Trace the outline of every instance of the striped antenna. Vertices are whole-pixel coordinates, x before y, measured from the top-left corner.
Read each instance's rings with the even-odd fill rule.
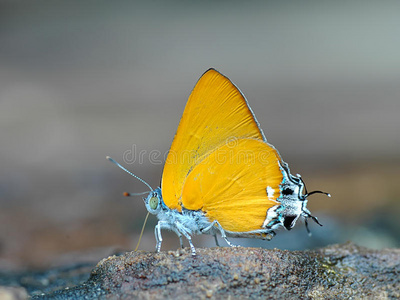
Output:
[[[106,155],[106,159],[113,163],[120,168],[138,180],[143,183],[152,191],[153,191],[152,187],[149,184],[139,177],[135,175],[131,172],[129,171],[113,159],[111,157],[107,156]]]

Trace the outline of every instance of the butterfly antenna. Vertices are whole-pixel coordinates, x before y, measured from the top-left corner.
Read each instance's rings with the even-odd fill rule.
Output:
[[[125,192],[124,191],[123,196],[127,197],[138,196],[146,194],[147,194],[151,191],[144,191],[146,192],[135,193]]]
[[[313,191],[309,193],[308,193],[306,185],[302,178],[300,174],[296,174],[297,176],[301,181],[303,183],[305,194],[304,193],[304,198],[306,198],[311,195],[313,194],[317,194],[318,193],[328,195],[326,196],[331,197],[331,194],[329,193],[317,190],[318,191]]]
[[[329,193],[317,190],[318,191],[313,191],[309,193],[307,193],[303,196],[306,197],[307,197],[311,195],[316,194],[318,193],[328,195],[326,196],[331,197],[331,194]]]
[[[143,235],[145,226],[150,213],[148,212],[145,218],[145,220],[143,224],[142,229],[140,234],[139,239],[134,251],[136,252],[138,249]]]
[[[111,157],[107,156],[106,159],[113,163],[120,168],[138,180],[143,183],[152,191],[153,191],[152,187],[149,184],[139,177],[135,175],[131,172],[129,171],[113,159]]]

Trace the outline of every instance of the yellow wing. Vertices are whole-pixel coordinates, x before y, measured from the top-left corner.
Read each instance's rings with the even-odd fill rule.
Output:
[[[279,204],[276,200],[280,194],[280,184],[283,178],[279,163],[280,157],[276,150],[266,143],[255,139],[240,139],[233,147],[228,144],[223,145],[214,151],[191,171],[185,182],[182,198],[182,203],[185,208],[193,210],[203,210],[210,221],[217,220],[224,229],[233,232],[244,232],[261,229],[268,209],[273,206]]]
[[[164,202],[169,208],[181,210],[183,185],[188,175],[194,167],[212,151],[226,143],[235,143],[236,139],[249,138],[265,140],[264,136],[245,98],[234,84],[227,78],[215,70],[211,69],[204,73],[195,86],[189,98],[165,163],[161,184],[162,194]]]

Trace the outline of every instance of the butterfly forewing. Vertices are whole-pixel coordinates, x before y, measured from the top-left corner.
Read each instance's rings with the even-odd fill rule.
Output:
[[[239,139],[250,138],[263,141],[264,136],[257,122],[244,97],[234,84],[227,78],[213,69],[209,69],[198,81],[189,98],[165,163],[161,186],[164,203],[171,209],[181,210],[183,189],[186,179],[192,170],[212,152],[219,147],[225,144],[234,144]]]

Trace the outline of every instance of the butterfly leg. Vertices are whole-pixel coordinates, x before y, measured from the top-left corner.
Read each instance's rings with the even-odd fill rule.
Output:
[[[211,230],[214,226],[218,226],[217,227],[220,232],[221,236],[226,242],[230,247],[238,247],[238,246],[233,244],[228,240],[225,232],[221,225],[220,225],[218,221],[215,220],[207,227],[201,230],[201,232],[205,233]],[[219,246],[217,239],[216,240],[217,246]],[[216,235],[214,232],[214,236],[216,239]]]
[[[156,245],[156,252],[160,252],[162,242],[161,227],[163,223],[165,223],[166,222],[159,221],[155,227],[155,231]]]
[[[220,224],[216,221],[214,221],[218,227],[218,228],[220,231],[222,237],[230,247],[238,247],[238,245],[235,245],[231,243],[228,239],[224,230]]]
[[[220,247],[217,237],[216,233],[213,234],[215,240],[216,246],[219,247]]]
[[[171,229],[174,231],[179,238],[181,248],[184,248],[183,242],[182,235],[176,228]]]
[[[182,235],[177,235],[179,236],[180,244],[180,245],[183,250],[184,247],[183,242]]]
[[[192,255],[192,256],[196,256],[196,251],[194,246],[192,242],[191,236],[188,234],[187,230],[188,229],[181,224],[181,223],[176,221],[174,224],[176,229],[180,234],[185,236],[189,243],[191,249]],[[180,244],[183,246],[183,243]]]
[[[182,236],[181,234],[176,227],[172,227],[171,224],[165,221],[159,221],[155,227],[156,248],[156,252],[160,252],[161,248],[162,240],[161,229],[166,229],[174,231],[177,234],[181,241],[181,246],[182,244]]]

